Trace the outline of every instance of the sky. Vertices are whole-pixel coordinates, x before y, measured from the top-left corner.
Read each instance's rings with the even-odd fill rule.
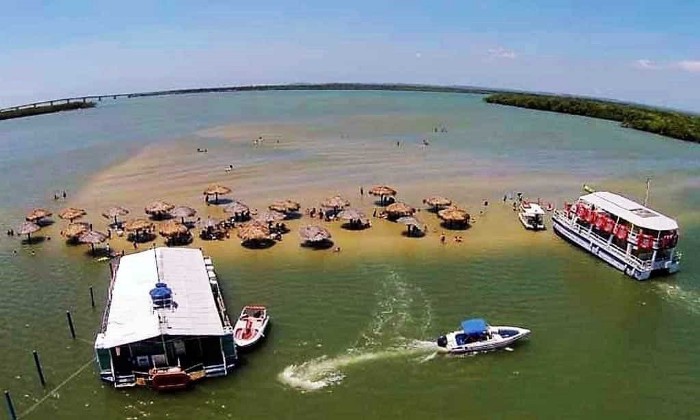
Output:
[[[328,1],[153,1],[145,0],[79,1],[0,0],[0,107],[63,97],[185,88],[259,84],[349,82],[460,85],[575,94],[630,101],[700,112],[700,0],[540,0],[384,1],[378,0]]]

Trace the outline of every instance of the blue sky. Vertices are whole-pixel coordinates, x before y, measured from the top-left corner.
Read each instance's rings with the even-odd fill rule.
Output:
[[[244,2],[224,1],[74,1],[0,0],[0,106],[68,96],[192,87],[295,82],[394,82],[486,86],[598,96],[700,111],[700,1],[561,0],[393,1],[276,1]]]

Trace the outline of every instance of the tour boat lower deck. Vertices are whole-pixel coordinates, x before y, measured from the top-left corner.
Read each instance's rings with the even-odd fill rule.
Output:
[[[552,219],[553,229],[557,234],[606,262],[617,269],[638,280],[646,280],[653,274],[674,273],[679,270],[681,254],[675,250],[678,240],[678,226],[675,221],[633,201],[618,195],[607,192],[595,192],[581,197],[572,205],[567,204],[563,210],[555,210]]]

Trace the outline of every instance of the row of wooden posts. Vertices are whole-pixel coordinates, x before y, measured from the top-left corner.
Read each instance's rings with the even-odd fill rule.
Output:
[[[39,355],[37,351],[33,349],[32,353],[36,370],[37,372],[40,383],[45,388],[47,383]],[[18,416],[14,404],[13,400],[9,391],[5,389],[4,394],[8,413],[11,420],[17,420]],[[66,317],[71,337],[74,341],[76,338],[76,333],[74,324],[71,313],[70,311],[66,311]],[[94,310],[95,306],[95,302],[93,286],[89,286],[89,291],[91,306]]]

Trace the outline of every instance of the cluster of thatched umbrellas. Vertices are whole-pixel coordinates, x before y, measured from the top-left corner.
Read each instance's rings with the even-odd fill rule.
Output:
[[[227,229],[237,224],[237,235],[245,246],[258,246],[272,244],[288,231],[282,221],[298,217],[302,205],[293,199],[274,200],[266,211],[253,215],[248,205],[238,200],[227,200],[223,211],[229,214],[231,222],[223,222],[210,218],[201,223],[203,230],[200,236],[205,239],[222,239],[228,236]],[[128,209],[120,206],[111,207],[101,214],[110,221],[110,227],[115,228],[120,235],[122,230],[128,232],[129,241],[140,242],[154,239],[156,231],[165,238],[168,245],[178,245],[190,243],[192,239],[190,230],[195,224],[191,218],[198,214],[195,209],[185,206],[177,206],[162,200],[149,203],[143,210],[152,219],[134,218],[124,221],[119,219],[131,213]],[[417,209],[403,202],[396,202],[397,189],[384,185],[371,187],[369,194],[379,197],[379,204],[385,206],[380,217],[386,216],[388,220],[407,225],[407,236],[421,236],[426,232],[423,223],[415,217]],[[94,254],[96,245],[106,241],[111,235],[93,230],[91,223],[75,221],[88,214],[84,209],[70,207],[59,211],[58,217],[70,222],[61,232],[68,242],[90,244]],[[337,218],[344,221],[343,228],[356,229],[370,227],[370,219],[360,209],[350,208],[350,201],[339,195],[333,195],[320,202],[319,215],[323,218]],[[470,216],[467,211],[454,205],[451,199],[439,196],[431,196],[423,200],[430,210],[436,213],[446,228],[463,228],[469,225]],[[299,235],[303,246],[323,247],[332,245],[330,232],[324,226],[306,225],[299,228]],[[31,211],[15,233],[26,236],[30,242],[32,235],[50,222],[51,211],[37,207]],[[213,203],[219,205],[219,196],[229,194],[232,189],[219,185],[211,185],[202,192],[208,205],[210,196],[214,196]],[[151,220],[166,220],[157,227]]]

